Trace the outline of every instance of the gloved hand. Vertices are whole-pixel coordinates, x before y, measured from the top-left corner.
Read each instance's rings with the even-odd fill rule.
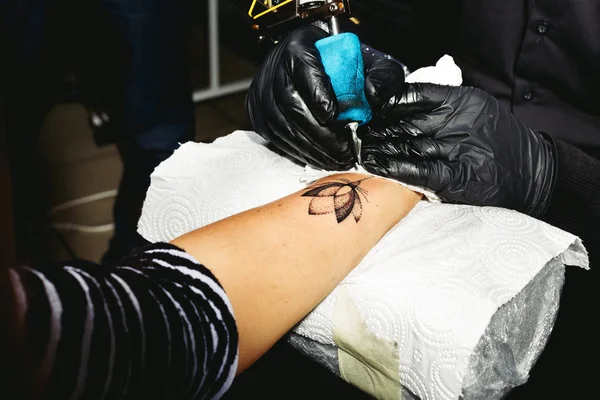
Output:
[[[407,84],[399,94],[391,98],[383,108],[377,121],[361,132],[363,167],[370,172],[431,190],[445,202],[510,208],[537,217],[543,215],[548,205],[555,177],[556,160],[553,144],[542,134],[530,129],[517,119],[496,99],[482,90],[470,87],[457,87],[428,84]]]
[[[356,158],[353,150],[350,131],[344,127],[346,122],[336,120],[338,103],[329,78],[325,72],[315,42],[328,36],[326,32],[316,26],[308,25],[298,29],[280,41],[270,52],[252,81],[246,99],[246,106],[253,129],[276,147],[302,163],[329,170],[346,170],[354,166]],[[361,46],[365,71],[365,91],[367,99],[375,112],[395,93],[399,90],[404,82],[404,70],[398,62],[384,57],[365,46]]]

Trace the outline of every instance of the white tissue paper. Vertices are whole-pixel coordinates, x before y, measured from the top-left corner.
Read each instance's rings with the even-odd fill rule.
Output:
[[[336,302],[340,296],[357,311],[369,335],[384,346],[394,343],[393,351],[381,351],[382,357],[378,362],[391,365],[397,376],[391,377],[422,399],[458,399],[469,358],[494,313],[521,290],[552,258],[559,257],[567,264],[587,267],[587,255],[578,238],[540,221],[514,211],[496,208],[464,206],[422,201],[379,242],[337,288],[293,330],[297,333],[322,344],[336,345],[334,339]],[[149,241],[167,241],[195,229],[302,189],[315,171],[307,169],[270,150],[266,141],[253,132],[236,131],[209,144],[187,142],[154,170],[139,223],[138,232]],[[358,331],[347,332],[355,336]]]
[[[459,86],[462,84],[462,73],[459,67],[455,63],[453,58],[448,55],[444,55],[437,61],[435,66],[422,67],[407,76],[405,80],[408,83],[431,83],[444,85]]]

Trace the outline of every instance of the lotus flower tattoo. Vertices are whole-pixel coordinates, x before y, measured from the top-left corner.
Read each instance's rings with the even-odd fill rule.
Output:
[[[309,190],[302,194],[303,197],[312,197],[310,202],[308,211],[310,215],[321,215],[334,213],[339,224],[351,214],[357,223],[362,215],[362,205],[361,194],[367,202],[367,197],[368,192],[359,186],[364,181],[372,177],[367,177],[359,180],[353,181],[342,178],[330,182],[320,183],[311,187]]]

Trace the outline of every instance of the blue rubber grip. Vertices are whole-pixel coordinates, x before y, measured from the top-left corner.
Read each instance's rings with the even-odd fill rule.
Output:
[[[339,103],[339,111],[338,120],[355,121],[362,125],[370,121],[372,116],[372,110],[365,96],[364,87],[365,81],[363,63],[359,39],[354,33],[346,32],[324,38],[316,42],[316,46],[320,53],[325,70],[330,79]]]

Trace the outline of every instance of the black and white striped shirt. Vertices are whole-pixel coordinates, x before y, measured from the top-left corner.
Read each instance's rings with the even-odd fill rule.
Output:
[[[167,243],[156,243],[148,246],[121,261],[118,266],[108,267],[85,261],[76,261],[43,269],[23,268],[10,270],[17,303],[25,313],[26,344],[32,351],[41,372],[36,378],[42,388],[44,399],[116,399],[127,398],[208,399],[221,397],[230,386],[237,368],[238,350],[238,336],[231,305],[224,291],[212,273],[181,249]]]

